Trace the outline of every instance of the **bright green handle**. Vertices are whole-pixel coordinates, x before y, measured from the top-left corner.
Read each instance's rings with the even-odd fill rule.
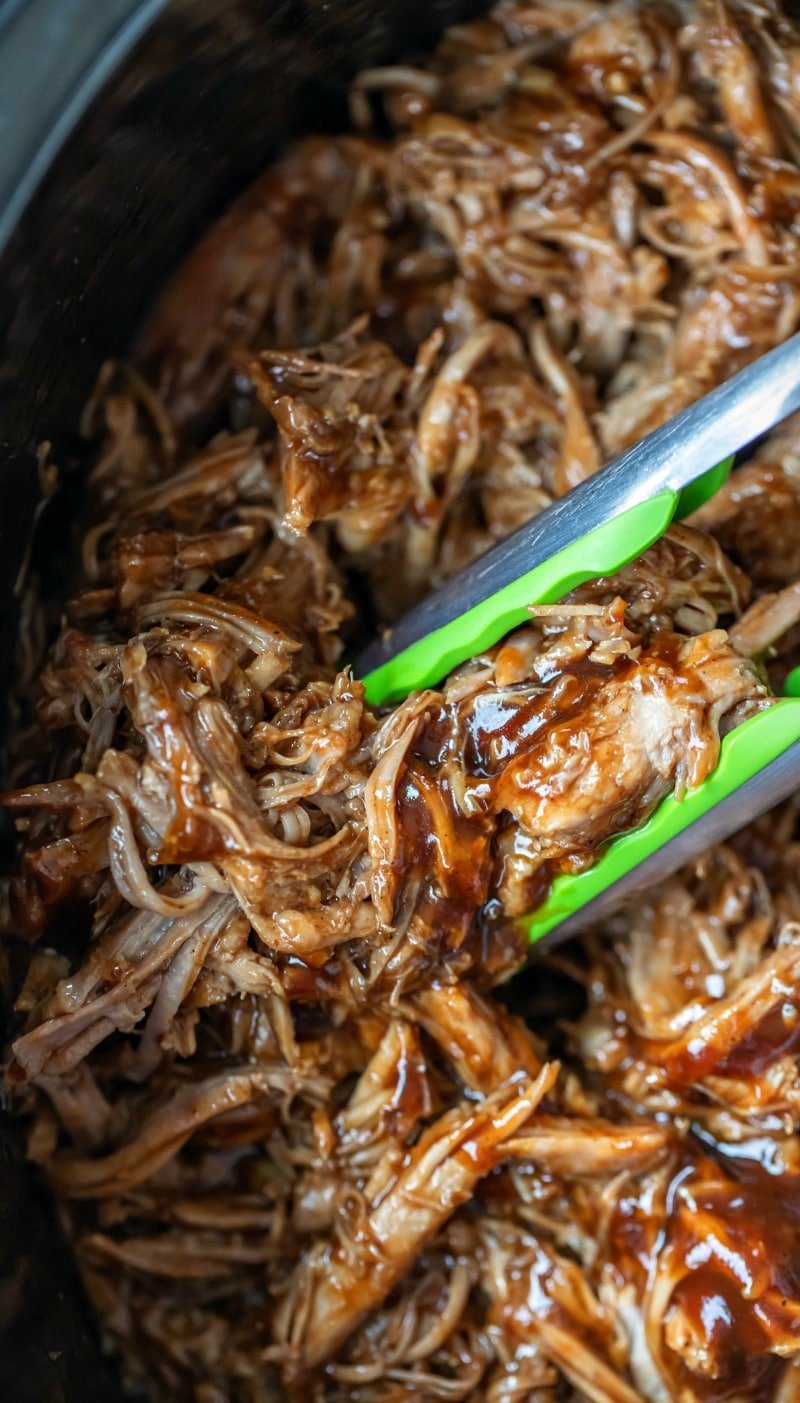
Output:
[[[675,516],[684,516],[695,510],[714,493],[729,474],[733,459],[726,460],[694,481],[679,494],[668,489],[587,533],[578,541],[525,574],[446,625],[424,637],[364,677],[367,701],[375,707],[400,700],[412,692],[440,682],[452,669],[491,646],[528,619],[530,605],[554,603],[585,581],[615,573],[659,539]]]
[[[610,574],[637,557],[663,534],[676,512],[678,495],[667,489],[654,498],[631,509],[599,527],[454,620],[416,642],[364,677],[367,701],[376,706],[400,700],[411,692],[438,683],[455,667],[498,642],[507,633],[530,619],[529,606],[554,602],[585,581]]]
[[[673,795],[666,797],[642,826],[613,840],[593,867],[577,875],[563,874],[555,879],[548,898],[525,922],[529,940],[534,943],[579,910],[739,788],[748,780],[800,739],[800,700],[785,699],[752,717],[726,736],[722,742],[718,765],[702,783],[679,800]],[[787,678],[786,690],[796,696],[800,687],[800,668]]]
[[[729,477],[734,463],[734,456],[731,455],[714,467],[708,470],[681,490],[676,517],[681,518],[689,516],[710,500]]]

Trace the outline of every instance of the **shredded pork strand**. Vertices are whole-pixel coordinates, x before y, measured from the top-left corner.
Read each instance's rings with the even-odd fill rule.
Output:
[[[789,1403],[800,1379],[800,899],[797,807],[791,801],[527,972],[523,924],[559,874],[589,868],[610,838],[641,823],[666,794],[690,791],[714,769],[725,734],[772,705],[800,655],[800,420],[773,432],[708,504],[614,576],[586,583],[423,692],[376,711],[345,663],[364,638],[636,440],[800,326],[800,34],[777,0],[503,0],[479,20],[448,30],[432,56],[361,73],[351,91],[352,132],[294,143],[200,242],[154,307],[132,364],[106,364],[83,418],[89,510],[67,600],[24,601],[13,774],[3,802],[18,834],[18,862],[7,886],[8,967],[18,973],[4,1080],[34,1163],[50,1188],[103,1334],[132,1396],[197,1403],[670,1403]]]

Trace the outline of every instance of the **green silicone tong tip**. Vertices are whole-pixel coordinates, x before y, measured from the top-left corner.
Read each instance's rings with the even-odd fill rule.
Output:
[[[451,670],[494,644],[528,619],[531,605],[555,603],[584,582],[616,573],[661,537],[673,519],[691,515],[713,496],[730,474],[733,458],[728,458],[693,481],[679,493],[666,489],[586,534],[578,541],[368,674],[364,679],[367,699],[376,706],[398,701],[413,691],[439,683]],[[594,866],[579,874],[563,874],[555,878],[546,901],[523,924],[532,943],[541,939],[735,791],[800,738],[800,668],[787,678],[784,699],[749,719],[723,739],[716,768],[703,783],[680,798],[667,796],[640,827],[609,841]]]
[[[555,603],[585,581],[616,573],[659,539],[675,517],[685,517],[707,501],[728,477],[734,459],[729,458],[696,479],[679,493],[666,489],[585,534],[580,540],[563,550],[452,621],[424,637],[364,677],[367,701],[376,706],[397,702],[413,692],[438,683],[456,667],[490,647],[528,619],[531,605]]]
[[[530,942],[536,942],[576,913],[733,793],[800,739],[800,699],[800,679],[799,667],[787,680],[787,697],[745,721],[723,739],[716,768],[702,783],[679,799],[673,794],[666,796],[642,826],[609,841],[595,865],[583,872],[556,876],[547,898],[524,923]]]

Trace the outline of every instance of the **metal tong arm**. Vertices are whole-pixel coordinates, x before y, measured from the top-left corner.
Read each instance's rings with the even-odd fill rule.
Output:
[[[667,488],[678,492],[727,456],[747,446],[800,407],[800,336],[799,332],[699,400],[532,519],[446,583],[377,638],[359,655],[354,669],[362,677],[504,588],[527,572],[578,541],[590,531]]]

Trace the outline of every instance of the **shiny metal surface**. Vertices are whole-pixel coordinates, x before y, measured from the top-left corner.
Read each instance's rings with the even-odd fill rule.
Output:
[[[800,332],[702,398],[540,514],[434,592],[368,646],[356,659],[355,672],[362,676],[458,616],[623,511],[656,495],[662,488],[681,489],[729,455],[743,449],[800,406]]]
[[[799,741],[675,838],[549,933],[542,942],[550,948],[616,910],[628,899],[650,889],[700,853],[719,842],[795,792],[800,784],[800,743]]]

